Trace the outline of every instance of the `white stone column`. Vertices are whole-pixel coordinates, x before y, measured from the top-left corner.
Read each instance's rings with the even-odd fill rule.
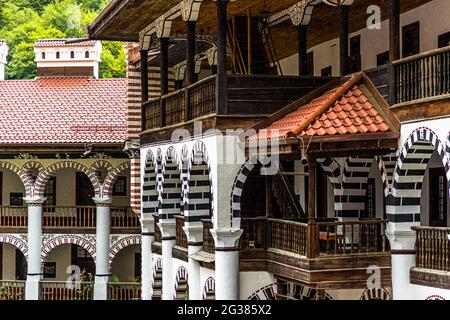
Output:
[[[416,265],[416,254],[415,247],[416,235],[414,231],[410,230],[397,230],[387,229],[386,234],[390,242],[391,249],[392,287],[394,300],[412,300],[410,277],[410,269]]]
[[[176,222],[173,218],[169,220],[160,220],[158,227],[160,228],[162,239],[162,259],[163,263],[162,282],[162,300],[173,300],[175,287],[174,286],[174,278],[172,262],[172,250],[175,244],[176,240]]]
[[[94,300],[108,300],[108,284],[110,277],[109,255],[110,245],[110,235],[111,213],[111,207],[112,199],[108,197],[104,197],[100,198],[92,198],[96,204],[96,270],[94,288]]]
[[[189,300],[202,300],[202,289],[200,279],[200,263],[191,257],[202,250],[203,243],[203,230],[202,223],[185,223],[188,225],[182,228],[186,234],[188,242],[188,278],[189,296]]]
[[[39,300],[40,296],[40,281],[42,277],[41,261],[42,241],[42,208],[45,198],[23,198],[28,207],[28,266],[25,296],[25,300]]]
[[[152,217],[150,218],[141,218],[142,233],[141,256],[141,283],[142,289],[141,300],[152,300],[153,290],[153,277],[152,248],[152,244],[154,240],[154,218]]]
[[[215,265],[216,287],[216,300],[239,300],[239,250],[238,246],[239,240],[244,230],[234,229],[212,229],[211,233],[215,241]]]

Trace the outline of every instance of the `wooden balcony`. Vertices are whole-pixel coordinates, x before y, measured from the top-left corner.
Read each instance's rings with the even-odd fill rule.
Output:
[[[423,285],[445,289],[450,289],[450,252],[450,228],[420,227],[414,227],[412,228],[416,233],[416,266],[411,269],[410,276],[411,283],[419,285]]]
[[[236,117],[245,126],[249,126],[255,121],[263,118],[275,112],[331,80],[327,77],[264,76],[260,75],[247,76],[233,75],[227,75],[227,85],[226,110],[219,110],[216,101],[216,75],[206,78],[184,89],[171,93],[160,98],[150,100],[143,105],[144,138],[147,142],[162,136],[154,134],[165,129],[163,128],[186,126],[190,129],[189,124],[194,120],[202,120],[208,128],[216,127],[220,129],[232,125],[236,126]]]
[[[203,251],[210,254],[214,254],[215,252],[215,243],[212,235],[210,231],[212,228],[213,230],[213,224],[212,220],[206,219],[202,220],[203,226]]]
[[[7,300],[11,301],[20,300],[24,300],[25,298],[25,281],[0,281],[0,300]]]
[[[128,300],[141,300],[141,283],[108,283],[108,299],[111,300],[127,301]]]
[[[254,218],[242,219],[242,227],[244,231],[241,241],[240,259],[241,263],[241,271],[268,271],[278,277],[325,289],[357,288],[366,286],[367,276],[367,269],[371,266],[376,265],[380,267],[383,285],[389,285],[391,272],[390,265],[390,252],[385,234],[387,220],[344,221],[313,221],[309,223],[305,222],[261,218]]]
[[[43,209],[42,226],[45,232],[49,232],[60,231],[64,229],[75,231],[78,230],[95,232],[96,224],[96,206],[45,206]],[[14,232],[24,231],[28,226],[27,207],[0,207],[0,228]],[[140,231],[140,224],[139,217],[133,213],[130,207],[111,207],[111,231],[120,233],[124,231],[130,232],[130,230],[136,231]]]
[[[49,301],[68,300],[93,300],[93,283],[89,282],[84,283],[74,284],[73,288],[69,287],[67,282],[47,281],[43,281],[40,283],[41,295],[41,300]]]

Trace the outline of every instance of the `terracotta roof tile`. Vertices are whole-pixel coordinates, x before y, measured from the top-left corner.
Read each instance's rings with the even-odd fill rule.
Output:
[[[392,130],[386,121],[375,106],[376,102],[371,102],[372,97],[367,97],[364,93],[362,78],[356,75],[340,86],[327,92],[323,95],[302,106],[295,111],[286,115],[281,119],[275,121],[266,128],[250,139],[285,139],[294,131],[299,128],[303,128],[299,135],[314,136],[326,136],[355,134],[378,133],[388,132]],[[316,114],[319,113],[316,118],[309,119],[307,118]],[[343,93],[338,97],[333,97],[334,93]],[[331,101],[327,98],[337,98]],[[330,103],[328,108],[326,102]]]
[[[34,80],[12,80],[0,81],[0,108],[2,115],[0,119],[0,144],[42,144],[55,143],[63,144],[86,143],[123,143],[126,138],[126,79],[109,79],[75,78],[38,78]]]
[[[95,46],[98,41],[92,40],[83,41],[79,42],[68,43],[65,41],[70,40],[68,39],[40,39],[42,40],[37,40],[34,45],[34,46],[38,48],[47,47],[80,47],[91,46]]]

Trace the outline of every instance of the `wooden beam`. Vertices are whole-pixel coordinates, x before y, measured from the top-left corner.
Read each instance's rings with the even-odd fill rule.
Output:
[[[216,4],[217,8],[217,69],[216,92],[216,105],[218,114],[227,114],[227,93],[226,95],[227,87],[227,33],[228,25],[227,14],[228,0],[217,0]]]
[[[196,77],[195,73],[196,59],[195,57],[196,53],[196,21],[188,21],[186,24],[187,34],[186,57],[186,75],[185,88],[186,86],[185,95],[185,113],[184,118],[186,122],[191,118],[190,111],[190,95],[188,87],[196,82]]]
[[[339,7],[340,27],[340,60],[341,76],[347,75],[349,71],[348,65],[349,55],[349,6],[344,5]]]
[[[168,64],[169,66],[168,59],[168,54],[169,38],[160,38],[160,67],[161,81],[160,86],[161,84],[161,96],[168,94],[169,83],[168,82],[168,71],[169,73]],[[161,128],[165,126],[165,104],[163,100],[161,100],[160,124]]]
[[[141,131],[145,131],[146,108],[142,105],[149,100],[148,79],[148,51],[146,50],[141,50],[140,52],[141,64],[141,85],[142,97],[141,118]]]
[[[299,26],[298,27],[298,44],[299,66],[299,75],[302,76],[306,76],[308,75],[307,64],[307,26],[305,25],[301,25]]]
[[[308,259],[312,259],[316,258],[319,254],[319,246],[316,219],[316,180],[317,162],[316,157],[308,156],[308,215],[307,246],[306,255]]]
[[[400,0],[389,0],[389,42],[390,48],[389,52],[390,56],[389,79],[388,88],[389,86],[389,99],[390,105],[394,105],[397,100],[396,89],[396,85],[395,66],[391,63],[400,59]]]

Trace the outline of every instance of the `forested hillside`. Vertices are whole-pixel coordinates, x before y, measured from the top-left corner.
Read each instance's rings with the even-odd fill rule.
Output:
[[[90,24],[110,0],[0,0],[0,39],[7,40],[10,50],[6,75],[7,79],[29,79],[36,76],[33,45],[37,39],[50,38],[86,38],[86,26]],[[102,62],[100,66],[100,78],[125,77],[125,57],[123,43],[103,42]]]

